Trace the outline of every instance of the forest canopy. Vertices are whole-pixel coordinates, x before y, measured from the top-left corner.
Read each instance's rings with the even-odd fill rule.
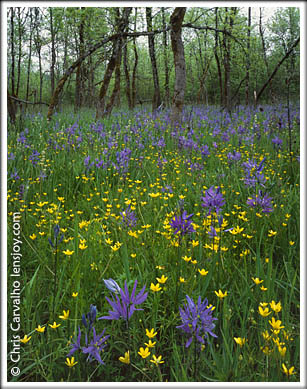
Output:
[[[175,106],[174,99],[180,98],[179,111],[183,104],[204,105],[218,105],[229,111],[237,104],[274,103],[285,100],[288,85],[291,101],[299,100],[299,35],[300,15],[299,8],[293,7],[272,8],[264,7],[190,7],[186,8],[150,7],[8,7],[7,12],[8,44],[8,108],[14,117],[17,102],[26,105],[49,105],[49,117],[59,104],[72,105],[77,110],[83,107],[96,108],[96,119],[110,114],[114,106],[124,106],[130,109],[150,103],[153,109]]]

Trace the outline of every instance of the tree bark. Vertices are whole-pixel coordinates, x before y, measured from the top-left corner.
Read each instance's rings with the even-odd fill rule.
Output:
[[[166,107],[169,107],[170,101],[169,79],[169,69],[168,62],[167,43],[167,35],[165,17],[165,9],[166,8],[162,7],[162,26],[165,31],[163,33],[163,38],[164,58],[164,64],[165,78],[165,82],[164,86],[165,90],[165,103]]]
[[[277,72],[279,68],[282,64],[289,56],[300,41],[300,40],[299,36],[297,39],[291,47],[284,56],[279,62],[276,66],[268,79],[264,84],[257,95],[256,96],[256,104],[257,104],[262,94],[273,78]]]
[[[107,105],[106,110],[103,116],[104,117],[110,115],[115,104],[116,100],[120,95],[120,75],[121,55],[121,47],[118,54],[118,58],[116,59],[115,74],[115,82],[112,94],[109,102]]]
[[[170,19],[171,31],[171,42],[174,59],[175,75],[175,82],[173,98],[172,103],[172,109],[170,118],[171,126],[181,125],[182,120],[182,113],[184,104],[184,100],[186,81],[186,73],[184,53],[184,47],[181,35],[182,31],[182,23],[185,15],[186,9],[185,7],[176,7],[172,14]]]
[[[154,37],[155,36],[152,35],[148,36],[149,51],[152,67],[153,78],[154,86],[154,93],[152,105],[152,109],[153,111],[157,109],[161,104],[161,99],[159,83],[158,73],[155,52]],[[150,33],[152,30],[152,15],[151,10],[153,10],[149,7],[146,7],[146,13],[147,29]]]
[[[16,94],[18,97],[19,91],[20,81],[21,67],[22,49],[22,39],[21,41],[22,35],[22,24],[21,13],[21,9],[22,8],[18,7],[18,53],[17,72],[17,79]]]
[[[83,101],[83,96],[84,76],[83,65],[84,64],[80,63],[77,68],[76,77],[75,103],[75,111],[77,111],[81,108]],[[85,19],[84,21],[85,15],[84,17],[85,8],[81,6],[79,33],[79,56],[83,56],[84,54],[84,29]]]
[[[215,39],[214,54],[217,65],[218,74],[220,93],[220,104],[222,107],[223,103],[223,85],[221,68],[220,61],[218,55],[218,51],[217,53],[219,43],[218,34],[218,30],[217,32],[218,26],[218,9],[219,8],[215,7],[215,28],[216,26],[215,35]]]
[[[50,16],[50,23],[51,43],[51,59],[50,74],[51,90],[51,94],[55,93],[54,92],[55,84],[55,66],[56,60],[55,41],[54,25],[53,20],[53,14],[52,7],[49,8]]]
[[[27,75],[26,94],[26,100],[28,100],[30,88],[30,74],[31,66],[32,48],[32,30],[33,32],[32,23],[33,17],[32,13],[32,9],[30,7],[29,13],[30,11],[30,34],[29,53],[28,64]]]
[[[118,12],[117,19],[117,26],[116,30],[119,35],[119,37],[114,41],[113,46],[111,58],[107,66],[102,85],[100,91],[99,96],[99,100],[97,105],[96,114],[96,120],[97,120],[105,115],[105,110],[106,96],[112,75],[118,61],[120,61],[120,50],[121,52],[123,34],[127,27],[129,22],[129,16],[133,7],[128,8],[124,8],[122,17],[121,18]]]
[[[39,80],[40,78],[39,87],[39,101],[42,101],[42,96],[43,78],[42,65],[41,54],[42,42],[40,36],[40,28],[39,30],[40,25],[39,8],[35,7],[35,31],[34,42],[36,50],[38,55],[39,63]]]
[[[136,104],[136,78],[137,72],[138,58],[138,54],[136,44],[136,39],[134,36],[133,40],[134,58],[134,65],[132,75],[132,86],[131,84],[132,89],[131,94],[131,98],[132,108],[134,108]],[[134,28],[134,32],[136,32],[137,14],[137,7],[135,7],[135,13]]]
[[[125,40],[123,51],[123,59],[125,76],[126,86],[126,93],[129,111],[130,109],[131,111],[132,107],[131,90],[129,70],[128,57],[128,53],[127,55],[128,50],[127,43],[127,37]]]
[[[11,23],[10,28],[11,26],[11,37],[10,35],[11,43],[11,87],[12,95],[15,95],[15,55],[14,38],[15,40],[14,33],[14,15],[15,15],[13,6],[10,8],[11,16],[11,20],[10,18]]]
[[[16,119],[16,106],[14,102],[12,100],[8,90],[7,91],[7,106],[9,117],[12,123],[15,123]]]
[[[249,7],[248,10],[248,22],[247,41],[247,45],[246,64],[246,76],[245,95],[245,102],[248,107],[249,103],[249,80],[250,60],[250,43],[251,23],[251,7]]]

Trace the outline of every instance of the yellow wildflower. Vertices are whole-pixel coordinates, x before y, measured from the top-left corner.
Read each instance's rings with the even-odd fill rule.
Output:
[[[63,315],[61,315],[58,317],[64,320],[67,320],[69,316],[69,312],[71,311],[67,310],[68,311],[63,310]]]
[[[198,271],[202,276],[206,276],[208,273],[209,272],[204,269],[200,269],[202,270],[198,269]]]
[[[294,372],[294,366],[290,367],[292,368],[287,369],[286,365],[283,362],[282,366],[284,374],[287,374],[285,375],[289,376],[297,373]]]
[[[146,329],[146,336],[150,339],[156,336],[157,334],[157,332],[154,332],[154,328],[153,328],[149,331],[150,330]]]
[[[272,326],[273,330],[281,330],[279,329],[284,328],[284,326],[281,326],[281,320],[275,320],[274,316],[273,318],[272,316],[272,321],[269,321],[270,325]]]
[[[20,343],[21,342],[25,344],[31,339],[31,335],[29,338],[26,334],[23,339],[20,339]]]
[[[81,250],[85,250],[88,246],[87,247],[84,243],[80,243],[79,246],[79,247]]]
[[[265,280],[260,280],[257,276],[257,278],[252,277],[252,279],[256,285],[262,284],[261,283]]]
[[[278,302],[277,305],[273,299],[272,302],[270,304],[271,309],[276,313],[280,312],[282,308],[281,306],[281,302]]]
[[[66,360],[65,364],[69,367],[71,368],[79,362],[76,361],[75,363],[75,358],[73,357],[70,358],[72,359],[66,358]]]
[[[143,359],[147,358],[150,354],[148,347],[145,348],[145,349],[142,347],[140,347],[140,349],[138,353]]]
[[[258,310],[259,314],[264,317],[266,317],[272,313],[270,311],[269,313],[269,309],[267,306],[264,310],[260,305],[258,308]]]
[[[153,358],[154,359],[149,361],[153,363],[157,366],[160,364],[164,363],[165,362],[161,360],[162,358],[161,354],[158,358],[154,355],[152,356]]]
[[[63,251],[64,254],[68,256],[71,256],[74,252],[75,251],[71,251],[67,249],[68,250]]]
[[[143,343],[149,348],[153,348],[155,346],[156,342],[152,342],[150,338],[148,343]]]
[[[234,337],[235,342],[238,344],[239,344],[240,347],[244,347],[243,346],[247,340],[248,339],[237,337],[239,338]]]
[[[215,293],[217,296],[218,297],[221,299],[222,299],[227,296],[227,292],[226,290],[224,294],[221,290],[220,288],[218,292],[216,290]]]
[[[43,333],[44,333],[45,329],[45,326],[41,327],[39,324],[37,328],[34,329],[38,332]]]
[[[157,276],[156,280],[160,283],[163,284],[167,281],[168,277],[165,277],[163,274],[161,278],[158,278]]]
[[[51,328],[55,329],[61,325],[62,324],[58,324],[54,321],[55,322],[51,325],[50,323],[49,325]]]
[[[120,356],[122,357],[119,357],[119,361],[120,361],[126,364],[130,364],[130,351],[126,351],[128,352],[125,352],[125,356],[124,357]]]
[[[150,288],[153,292],[157,292],[161,290],[163,288],[161,288],[159,283],[158,282],[155,286],[152,282]]]

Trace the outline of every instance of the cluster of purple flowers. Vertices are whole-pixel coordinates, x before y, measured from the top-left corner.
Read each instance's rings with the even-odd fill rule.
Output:
[[[78,329],[78,335],[76,341],[70,345],[71,349],[67,355],[68,357],[74,354],[78,350],[82,351],[83,354],[87,354],[88,356],[87,360],[90,362],[95,358],[100,364],[104,364],[100,355],[106,347],[106,340],[111,336],[109,335],[104,336],[105,328],[101,334],[97,335],[95,327],[93,326],[97,313],[96,306],[92,305],[91,304],[89,313],[87,314],[88,322],[85,318],[85,315],[82,315],[82,322],[86,329],[85,337],[84,341],[85,345],[81,347],[81,337],[82,333],[80,327]],[[92,334],[89,333],[92,329]],[[90,334],[91,338],[89,339]]]
[[[281,148],[283,142],[282,139],[281,139],[277,136],[275,136],[272,140],[272,142],[275,148],[276,146],[277,150],[279,148]]]
[[[129,163],[131,154],[133,152],[128,148],[126,148],[121,151],[116,152],[116,160],[117,164],[114,164],[114,167],[123,174],[126,174],[128,170]]]
[[[32,154],[29,157],[29,161],[34,165],[35,165],[39,162],[40,158],[39,159],[40,153],[38,151],[34,150],[33,150]]]
[[[104,319],[111,320],[118,320],[122,318],[128,322],[134,312],[138,310],[142,310],[142,308],[136,308],[136,306],[144,302],[147,298],[148,292],[145,292],[146,285],[143,287],[139,293],[135,296],[136,289],[137,285],[137,281],[136,279],[130,296],[126,280],[125,283],[124,290],[120,288],[116,282],[112,279],[104,280],[106,287],[111,291],[112,299],[106,297],[106,299],[110,305],[113,309],[113,311],[109,310],[109,315],[98,318],[98,320]],[[112,294],[115,293],[115,295]]]
[[[192,222],[192,218],[194,214],[187,215],[187,211],[183,211],[183,213],[178,215],[179,216],[175,215],[173,219],[169,223],[173,230],[174,230],[174,234],[180,233],[180,237],[189,233],[195,232],[195,230],[192,225],[193,221]]]
[[[266,180],[262,172],[266,158],[264,157],[258,165],[256,161],[254,160],[250,160],[247,162],[243,162],[242,165],[245,171],[245,177],[244,181],[247,187],[248,186],[254,187],[257,183],[263,187]]]
[[[119,212],[122,217],[122,223],[125,227],[130,228],[134,227],[136,225],[137,221],[135,214],[131,209],[131,208],[130,204],[123,212]]]
[[[229,162],[235,162],[240,160],[241,158],[241,153],[236,151],[231,152],[233,153],[229,152],[227,155],[227,159],[228,157]]]
[[[267,195],[268,194],[263,194],[261,190],[259,190],[258,195],[255,195],[255,197],[247,200],[247,204],[252,207],[254,208],[257,206],[261,207],[263,213],[269,213],[273,211],[272,202],[272,198]]]
[[[205,191],[205,196],[201,197],[202,203],[200,204],[204,207],[208,208],[209,212],[210,215],[214,210],[218,215],[221,209],[221,208],[225,203],[220,187],[219,186],[216,190],[212,185],[208,190]]]
[[[182,324],[176,327],[181,329],[190,336],[185,345],[186,348],[190,346],[194,338],[198,341],[203,344],[209,333],[212,337],[218,337],[212,332],[215,327],[214,320],[218,320],[212,316],[213,307],[208,307],[208,301],[206,298],[202,303],[200,295],[198,298],[197,305],[187,294],[186,296],[187,304],[184,304],[183,309],[179,308]]]

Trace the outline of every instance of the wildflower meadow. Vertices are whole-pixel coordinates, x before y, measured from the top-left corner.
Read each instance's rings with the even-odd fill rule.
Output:
[[[250,107],[240,106],[231,115],[213,106],[186,106],[181,125],[170,126],[170,111],[166,109],[153,112],[149,109],[117,110],[107,119],[95,120],[94,112],[87,108],[75,113],[67,109],[57,111],[50,122],[41,112],[26,113],[22,130],[8,126],[7,191],[8,251],[14,246],[14,215],[19,215],[22,271],[18,274],[17,259],[8,258],[8,281],[19,278],[21,300],[8,296],[8,341],[19,354],[20,376],[9,380],[21,382],[244,382],[300,381],[300,256],[300,164],[299,137],[300,115],[298,106],[291,105],[290,130],[287,109],[281,104],[276,106]],[[20,336],[14,342],[11,329],[18,326]],[[8,355],[8,373],[15,363]]]

